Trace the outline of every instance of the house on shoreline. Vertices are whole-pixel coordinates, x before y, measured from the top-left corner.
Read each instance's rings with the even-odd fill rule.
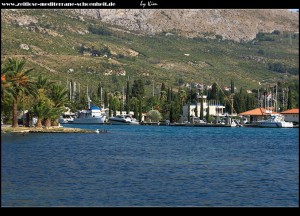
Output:
[[[291,109],[281,112],[282,116],[283,114],[284,116],[285,121],[298,123],[299,125],[299,108],[293,108],[295,109]]]
[[[258,108],[251,110],[240,113],[239,112],[239,116],[249,117],[250,123],[256,122],[264,119],[272,114],[280,114],[276,112],[275,112],[270,109],[266,109],[261,107],[259,108]]]
[[[284,116],[284,120],[288,122],[292,122],[299,123],[299,109],[297,108],[284,111],[280,113],[273,111],[270,107],[269,109],[261,108],[258,108],[251,110],[240,113],[239,116],[249,117],[250,119],[250,123],[259,121],[264,119],[272,114],[281,114]]]
[[[207,114],[207,110],[208,111],[211,116],[216,116],[223,117],[228,115],[229,114],[225,113],[225,106],[222,104],[221,104],[219,100],[207,100],[207,96],[205,95],[201,96],[198,96],[198,100],[199,98],[203,98],[203,114],[204,118]],[[182,116],[187,118],[187,117],[190,113],[190,117],[198,117],[200,116],[201,108],[201,103],[199,102],[196,103],[198,104],[193,104],[187,105],[187,104],[183,106],[183,111]]]

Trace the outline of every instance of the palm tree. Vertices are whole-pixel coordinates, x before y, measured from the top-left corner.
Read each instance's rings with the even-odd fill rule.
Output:
[[[184,90],[180,90],[179,93],[180,105],[183,106],[186,101],[187,97],[186,91]]]
[[[52,118],[54,119],[53,124],[54,126],[58,125],[58,119],[59,117],[65,109],[65,105],[68,104],[69,101],[67,95],[68,97],[68,90],[66,89],[62,86],[55,84],[51,86],[50,100],[51,99],[53,103],[52,110]]]
[[[1,64],[1,102],[4,102],[6,100],[7,96],[12,96],[10,91],[11,89],[11,84],[12,83],[8,82],[7,78],[9,70],[8,71],[8,66],[6,64],[2,63]]]
[[[168,99],[167,95],[168,96],[166,91],[161,91],[160,96],[160,100],[163,102],[167,101],[167,97]]]
[[[35,127],[42,127],[42,121],[45,115],[47,116],[48,115],[44,113],[47,112],[48,106],[47,102],[45,101],[40,100],[39,102],[38,100],[38,102],[34,104],[33,109],[34,114],[36,115],[38,119],[37,118],[37,123],[36,121]]]
[[[5,80],[4,85],[6,85],[6,90],[8,94],[12,99],[13,103],[12,108],[12,127],[18,127],[18,102],[21,95],[21,92],[29,94],[34,94],[32,82],[29,79],[28,74],[34,69],[25,70],[24,66],[25,66],[26,61],[24,60],[13,59],[9,58],[8,61],[7,65],[2,68],[2,65],[0,70],[4,69],[4,73],[2,74],[1,75],[1,79]]]
[[[50,113],[49,107],[52,107],[52,103],[48,96],[51,88],[52,82],[40,75],[37,79],[35,83],[37,98],[36,104],[34,106],[34,112],[35,114],[38,118],[37,123],[34,125],[37,127],[41,127],[43,118],[47,116],[45,116],[46,114],[49,119],[49,111]]]
[[[45,127],[50,127],[51,125],[51,119],[53,116],[54,115],[52,107],[53,105],[52,101],[48,100],[47,100],[45,104],[44,104],[45,106],[41,109],[43,109],[42,113],[44,118],[45,118]]]
[[[11,84],[11,83],[7,81],[7,72],[8,72],[6,64],[5,64],[1,62],[1,123],[4,116],[6,119],[10,117],[11,115],[11,107],[10,107],[12,103]]]

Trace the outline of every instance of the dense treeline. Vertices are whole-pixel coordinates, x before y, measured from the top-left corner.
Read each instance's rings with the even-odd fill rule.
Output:
[[[283,73],[287,73],[295,75],[299,75],[299,68],[295,67],[288,67],[285,65],[281,63],[277,62],[278,63],[268,63],[268,69],[276,72]]]
[[[251,94],[242,88],[238,91],[235,91],[235,82],[231,80],[230,87],[231,91],[224,91],[217,83],[213,83],[211,89],[205,88],[201,89],[195,86],[185,87],[180,87],[173,91],[173,86],[167,86],[163,81],[159,93],[146,94],[145,89],[146,80],[137,79],[132,81],[126,79],[126,89],[124,88],[120,91],[109,92],[106,88],[105,83],[100,81],[97,88],[90,87],[84,88],[74,81],[71,80],[67,82],[67,87],[55,83],[42,76],[34,78],[30,77],[30,73],[33,69],[25,69],[25,60],[11,59],[1,64],[1,116],[3,121],[11,122],[14,127],[18,127],[18,111],[23,110],[28,110],[31,117],[36,116],[38,120],[35,126],[43,126],[58,125],[58,118],[64,111],[67,106],[74,112],[78,110],[87,108],[87,94],[91,97],[92,103],[103,108],[109,108],[109,116],[115,115],[119,111],[134,112],[134,117],[141,121],[142,113],[149,113],[149,119],[156,120],[169,120],[172,122],[178,121],[183,112],[183,106],[187,104],[194,104],[199,103],[203,111],[203,101],[199,99],[199,95],[207,95],[208,101],[212,100],[224,105],[227,113],[239,113],[259,107],[263,107],[265,98],[270,95],[268,104],[275,105],[275,99],[277,102],[276,107],[281,111],[292,108],[299,107],[298,83],[292,83],[278,82],[276,85],[265,88],[253,89]],[[201,111],[195,114],[202,119],[206,119],[210,118],[209,113],[205,117]],[[23,123],[29,126],[30,117]],[[275,92],[277,92],[277,98],[275,98]]]

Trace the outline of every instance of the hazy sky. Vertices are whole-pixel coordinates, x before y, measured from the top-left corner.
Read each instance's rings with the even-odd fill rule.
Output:
[[[288,9],[294,12],[298,11],[300,9]]]

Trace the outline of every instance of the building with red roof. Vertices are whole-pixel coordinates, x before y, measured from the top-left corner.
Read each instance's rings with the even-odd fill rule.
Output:
[[[265,119],[268,116],[272,114],[278,114],[278,113],[273,111],[270,109],[261,108],[257,108],[252,110],[251,110],[240,113],[238,114],[241,116],[249,116],[250,118],[250,122],[254,122]]]
[[[284,116],[285,121],[291,122],[295,122],[299,123],[299,108],[293,108],[295,109],[291,109],[281,112],[282,116],[283,114]]]

